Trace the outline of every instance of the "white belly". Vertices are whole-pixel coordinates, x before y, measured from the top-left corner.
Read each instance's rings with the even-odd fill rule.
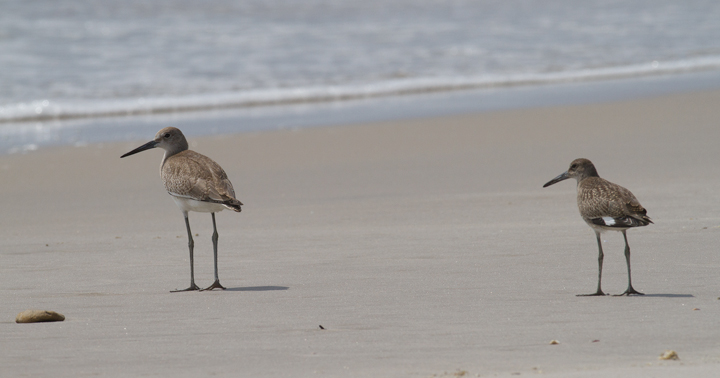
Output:
[[[215,203],[205,202],[195,200],[171,195],[172,198],[180,209],[184,212],[188,212],[192,211],[197,212],[208,212],[213,213],[222,211],[225,207],[223,205]]]

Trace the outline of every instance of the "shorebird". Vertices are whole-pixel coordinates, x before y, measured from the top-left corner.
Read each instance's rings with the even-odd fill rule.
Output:
[[[628,275],[628,288],[619,296],[632,294],[645,295],[633,289],[631,281],[630,252],[626,234],[626,230],[633,227],[642,227],[654,222],[646,215],[647,211],[629,190],[599,177],[596,169],[591,161],[587,159],[580,158],[573,161],[567,170],[542,186],[546,187],[569,178],[575,178],[577,182],[577,202],[581,217],[595,231],[599,252],[598,262],[599,270],[597,290],[594,294],[586,294],[578,296],[596,296],[605,295],[601,289],[602,266],[604,257],[600,234],[609,230],[622,232],[625,242],[625,253]]]
[[[184,217],[188,235],[191,281],[188,289],[172,291],[175,292],[201,290],[194,282],[194,272],[193,255],[194,243],[190,227],[188,215],[190,211],[211,213],[214,232],[212,236],[214,255],[215,281],[212,285],[202,290],[225,289],[219,282],[218,273],[218,255],[217,251],[218,237],[215,218],[215,213],[227,208],[240,213],[243,204],[235,198],[234,189],[225,172],[217,163],[205,156],[188,149],[188,143],[185,137],[179,129],[172,127],[167,127],[160,130],[151,141],[121,156],[123,158],[150,149],[157,147],[164,149],[165,153],[160,166],[160,173],[165,188],[180,209]]]

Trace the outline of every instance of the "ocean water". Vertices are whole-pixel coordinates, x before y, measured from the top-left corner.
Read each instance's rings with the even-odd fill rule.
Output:
[[[328,101],[379,96],[400,96],[431,91],[607,79],[671,73],[720,69],[720,2],[699,0],[595,1],[523,0],[494,1],[470,0],[222,0],[208,1],[186,0],[1,0],[0,5],[0,122],[43,121],[83,117],[110,116]]]

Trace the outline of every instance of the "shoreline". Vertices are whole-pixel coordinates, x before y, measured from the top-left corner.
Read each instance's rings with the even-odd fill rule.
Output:
[[[8,375],[70,377],[94,375],[309,377],[368,376],[451,377],[457,372],[483,376],[543,375],[550,377],[715,377],[720,366],[717,240],[720,236],[720,166],[713,163],[719,155],[720,89],[599,103],[537,107],[318,127],[188,137],[192,149],[209,156],[224,168],[244,204],[243,213],[218,213],[220,280],[229,290],[198,293],[168,293],[186,286],[190,269],[183,217],[163,188],[157,171],[162,152],[150,151],[121,160],[118,156],[138,146],[136,140],[43,148],[33,153],[0,155],[0,197],[6,198],[0,218],[0,276],[5,284],[0,288],[0,324],[4,338],[0,364]],[[541,188],[579,156],[591,158],[602,177],[632,190],[656,224],[627,232],[632,248],[633,284],[645,297],[575,297],[596,287],[597,251],[593,233],[578,216],[573,183]],[[200,287],[212,282],[211,220],[208,214],[190,213],[195,240],[195,273]],[[605,233],[604,291],[620,293],[627,285],[622,235]],[[50,309],[67,316],[62,323],[19,325],[11,321],[26,308]],[[680,361],[657,360],[667,348],[677,351]]]
[[[43,122],[130,116],[148,116],[175,113],[214,111],[271,106],[291,106],[297,104],[307,105],[358,100],[369,100],[416,95],[437,94],[460,91],[497,90],[548,85],[560,85],[572,83],[590,83],[600,81],[632,80],[653,77],[700,74],[720,70],[720,57],[713,56],[691,60],[670,61],[661,63],[657,61],[616,67],[588,68],[572,71],[514,74],[474,77],[428,77],[388,79],[384,81],[361,84],[335,85],[314,87],[254,89],[243,92],[231,92],[175,97],[124,98],[101,100],[40,100],[0,106],[0,123]]]
[[[0,155],[27,152],[51,146],[68,145],[82,146],[92,143],[103,143],[146,139],[165,126],[178,126],[189,136],[223,135],[238,133],[350,124],[488,112],[503,110],[621,101],[679,93],[720,89],[720,70],[604,80],[465,90],[340,101],[252,107],[248,108],[115,117],[86,118],[62,121],[4,123],[0,125]]]

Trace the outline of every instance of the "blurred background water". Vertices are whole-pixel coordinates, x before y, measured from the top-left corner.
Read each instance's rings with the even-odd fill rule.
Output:
[[[507,1],[450,0],[223,0],[207,1],[185,0],[1,0],[0,5],[0,122],[189,110],[393,95],[471,87],[488,87],[622,77],[720,68],[720,2],[699,0],[595,1],[523,0]]]

